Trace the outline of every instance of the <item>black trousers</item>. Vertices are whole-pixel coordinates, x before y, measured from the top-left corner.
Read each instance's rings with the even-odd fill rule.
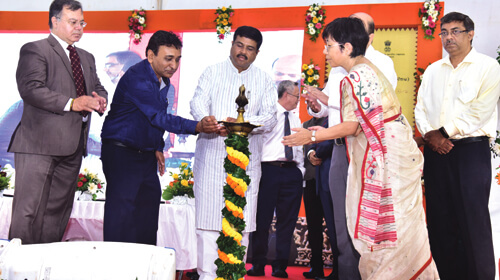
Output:
[[[157,162],[154,152],[145,153],[141,153],[122,147],[107,143],[103,143],[101,157],[103,165],[103,169],[106,179],[106,197],[104,217],[104,241],[129,242],[156,245],[161,189],[157,173]]]
[[[267,260],[269,229],[276,210],[276,257],[273,263],[273,267],[278,267],[282,269],[286,269],[288,262],[293,234],[296,225],[301,202],[303,187],[302,188],[303,177],[301,171],[296,167],[289,168],[270,165],[262,162],[262,175],[260,181],[257,208],[256,231],[251,234],[252,250],[252,264],[266,266]]]
[[[322,225],[324,216],[322,207],[321,200],[316,191],[316,179],[306,180],[306,186],[303,191],[303,199],[307,223],[308,237],[308,241],[311,251],[310,264],[311,268],[321,270],[323,269],[323,261],[322,257],[323,245],[323,227]]]
[[[492,176],[490,152],[488,140],[464,144],[456,144],[448,154],[440,155],[426,146],[424,150],[424,177],[426,198],[428,231],[432,253],[442,280],[452,279],[487,280],[495,278],[495,267],[490,216],[488,206]]]

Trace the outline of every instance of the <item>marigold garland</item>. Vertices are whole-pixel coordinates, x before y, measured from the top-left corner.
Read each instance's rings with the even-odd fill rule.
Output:
[[[221,211],[223,216],[222,229],[217,240],[219,258],[214,262],[217,266],[217,276],[216,280],[242,280],[246,272],[245,265],[242,261],[244,257],[246,247],[241,245],[243,235],[243,231],[246,225],[244,219],[243,210],[246,205],[245,193],[250,182],[250,178],[246,173],[246,168],[249,163],[249,159],[250,153],[248,147],[248,138],[234,134],[229,134],[225,142],[226,146],[226,150],[228,154],[224,162],[224,167],[227,174],[226,181],[223,192],[225,200],[225,206]]]

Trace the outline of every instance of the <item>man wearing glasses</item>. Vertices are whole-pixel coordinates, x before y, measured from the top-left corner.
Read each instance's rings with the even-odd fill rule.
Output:
[[[16,183],[9,239],[20,238],[24,244],[44,243],[61,241],[69,219],[72,208],[76,183],[83,155],[87,154],[86,148],[91,112],[104,113],[107,103],[107,93],[97,77],[94,57],[89,53],[74,46],[82,36],[85,24],[81,4],[73,0],[54,0],[49,9],[49,24],[51,32],[47,39],[25,44],[21,49],[16,76],[19,92],[24,103],[24,111],[20,122],[13,135],[8,151],[15,153]]]
[[[448,56],[430,65],[425,72],[418,94],[415,116],[417,127],[424,136],[420,144],[424,144],[424,171],[428,228],[431,250],[441,279],[495,279],[495,270],[491,224],[488,206],[492,175],[489,137],[495,137],[497,124],[497,103],[500,93],[500,67],[496,60],[478,52],[471,46],[474,35],[474,22],[466,15],[452,11],[441,19],[441,39]]]
[[[261,162],[262,175],[260,180],[257,204],[256,231],[251,235],[252,245],[252,262],[253,266],[248,272],[248,276],[264,276],[264,268],[267,263],[269,230],[276,210],[276,255],[272,265],[272,276],[280,278],[288,278],[287,268],[293,234],[297,220],[301,202],[303,187],[303,176],[305,172],[302,146],[292,147],[285,146],[281,143],[283,136],[291,134],[291,128],[302,127],[298,114],[291,111],[297,107],[300,97],[298,83],[286,80],[278,84],[277,123],[271,132],[264,134]]]

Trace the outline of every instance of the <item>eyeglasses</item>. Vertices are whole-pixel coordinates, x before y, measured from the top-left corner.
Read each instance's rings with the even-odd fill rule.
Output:
[[[343,46],[344,45],[339,43],[335,43],[331,45],[324,45],[326,51],[330,50],[328,49],[337,45],[339,46]]]
[[[470,31],[468,30],[461,30],[455,29],[450,31],[452,32],[450,33],[447,31],[442,31],[442,32],[438,34],[441,38],[444,37],[448,36],[450,34],[455,37],[459,35],[461,33],[465,33]]]
[[[68,19],[67,22],[74,28],[78,26],[78,25],[83,28],[85,28],[87,25],[87,23],[83,21],[78,22],[76,19]],[[61,20],[61,17],[55,17],[59,20]]]
[[[287,93],[290,95],[295,97],[299,99],[300,98],[300,94],[298,95],[293,95],[295,94]]]

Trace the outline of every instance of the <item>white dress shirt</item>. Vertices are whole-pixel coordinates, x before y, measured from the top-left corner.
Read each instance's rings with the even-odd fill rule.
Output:
[[[69,44],[68,44],[63,40],[53,33],[51,33],[53,37],[57,40],[65,52],[71,65],[70,54],[69,50],[67,48]],[[64,108],[64,111],[70,111],[71,109],[71,103],[73,100],[71,97],[66,104]],[[87,122],[88,120],[88,116],[87,114],[84,118],[82,115],[82,120],[83,122]],[[74,43],[72,46],[75,47]],[[83,68],[82,66],[82,70],[83,72]]]
[[[322,92],[329,96],[329,97],[327,106],[320,101],[321,108],[319,112],[315,113],[308,107],[308,111],[311,116],[318,117],[324,117],[328,116],[328,126],[331,127],[340,123],[340,105],[341,103],[340,84],[342,80],[348,73],[341,67],[335,67],[330,70],[328,81]],[[377,51],[370,45],[366,51],[365,57],[373,63],[386,77],[388,79],[395,90],[397,85],[397,75],[394,68],[394,64],[391,58]]]
[[[365,57],[373,63],[384,75],[391,84],[396,91],[397,83],[397,75],[394,68],[394,63],[390,57],[374,49],[374,48],[371,44],[366,50]]]
[[[272,131],[263,135],[263,145],[261,162],[277,161],[287,161],[285,154],[285,147],[282,142],[284,135],[285,115],[286,109],[280,104],[278,102],[276,106],[277,110],[277,123]],[[293,161],[297,162],[297,166],[301,171],[303,176],[305,172],[303,150],[302,146],[292,147],[293,153]],[[287,111],[289,112],[288,116],[291,129],[296,128],[301,128],[302,126],[301,122],[297,114],[292,111]],[[292,134],[296,132],[291,131]]]
[[[253,130],[249,137],[250,162],[246,171],[251,180],[246,193],[247,205],[244,210],[246,225],[245,232],[255,231],[255,221],[258,190],[261,173],[260,163],[262,147],[262,134],[271,131],[276,123],[276,109],[277,95],[272,78],[266,73],[252,64],[248,69],[239,73],[232,63],[229,58],[223,62],[207,67],[200,77],[193,98],[190,103],[191,113],[195,120],[199,121],[206,116],[213,115],[218,121],[231,117],[236,118],[238,105],[234,102],[239,94],[239,87],[243,84],[246,89],[246,95],[249,103],[245,107],[244,119],[250,123],[262,126]],[[227,174],[224,169],[224,159],[227,154],[224,141],[227,137],[222,137],[214,133],[210,134],[200,133],[197,140],[195,154],[195,160],[193,169],[194,177],[194,188],[196,204],[196,227],[205,230],[220,230],[222,226],[222,219],[221,210],[224,206],[223,189]]]
[[[496,60],[478,52],[473,48],[456,68],[453,67],[448,56],[430,65],[424,73],[422,82],[418,93],[415,111],[415,118],[417,126],[421,134],[444,127],[451,139],[458,139],[468,137],[483,136],[496,137],[497,117],[497,104],[500,94],[500,66]]]

